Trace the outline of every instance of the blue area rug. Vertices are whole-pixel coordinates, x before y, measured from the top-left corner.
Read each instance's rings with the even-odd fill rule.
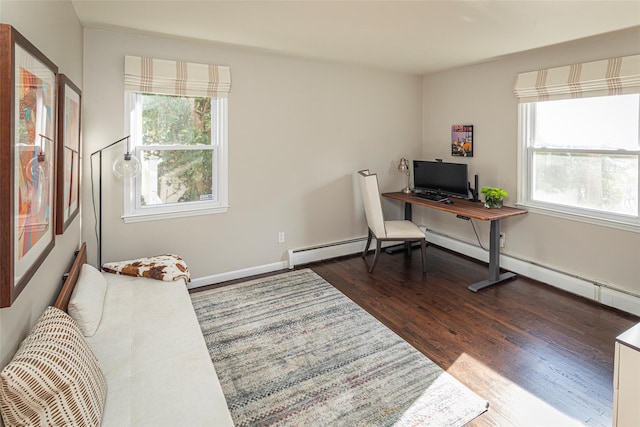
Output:
[[[488,404],[311,270],[306,269],[192,294],[191,298],[232,416],[237,426],[264,426],[271,425],[294,426],[462,426],[485,411]]]

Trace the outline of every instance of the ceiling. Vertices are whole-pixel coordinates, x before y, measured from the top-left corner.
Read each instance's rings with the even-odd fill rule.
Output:
[[[333,1],[325,0],[273,1],[215,0],[195,1],[181,0],[171,1],[71,0],[83,27],[185,38],[252,48],[298,57],[342,62],[417,74],[425,74],[472,63],[477,63],[510,54],[628,28],[640,25],[640,1],[553,0],[395,1]]]

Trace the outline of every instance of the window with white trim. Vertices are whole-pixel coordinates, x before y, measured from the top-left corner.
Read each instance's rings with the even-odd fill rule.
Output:
[[[142,172],[140,176],[129,181],[125,193],[125,222],[178,217],[228,211],[227,180],[227,94],[230,88],[230,79],[227,67],[188,63],[127,56],[125,60],[125,100],[132,150],[142,163]]]
[[[552,214],[566,215],[586,221],[627,228],[640,231],[640,94],[640,55],[547,70],[518,75],[515,91],[520,100],[519,113],[519,180],[518,204]]]

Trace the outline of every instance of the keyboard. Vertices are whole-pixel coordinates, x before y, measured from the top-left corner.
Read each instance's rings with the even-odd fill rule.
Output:
[[[414,196],[422,198],[433,201],[439,202],[447,199],[448,198],[442,195],[431,193],[414,193]]]

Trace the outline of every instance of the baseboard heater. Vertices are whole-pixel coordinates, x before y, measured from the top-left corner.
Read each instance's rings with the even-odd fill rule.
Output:
[[[366,237],[347,240],[323,244],[302,248],[288,250],[288,266],[291,270],[297,265],[329,259],[342,256],[349,255],[363,251],[366,243]],[[375,244],[373,241],[371,245],[375,248]]]
[[[323,244],[302,248],[288,250],[288,266],[291,270],[297,265],[320,261],[338,257],[360,253],[364,250],[367,238],[361,237],[342,241]],[[386,241],[381,243],[383,248],[396,244],[399,242]],[[373,238],[369,249],[374,250],[376,246],[376,239]]]

